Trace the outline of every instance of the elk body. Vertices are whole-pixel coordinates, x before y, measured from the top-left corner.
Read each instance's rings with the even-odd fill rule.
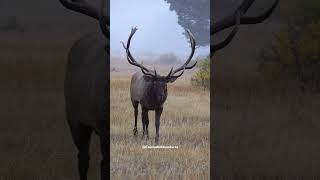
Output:
[[[134,120],[135,120],[133,132],[136,136],[138,131],[137,127],[138,105],[141,104],[142,114],[142,118],[143,136],[149,137],[148,129],[149,123],[148,111],[152,110],[155,111],[155,121],[156,133],[155,142],[158,143],[159,139],[160,117],[162,113],[163,109],[163,105],[166,100],[167,96],[167,83],[171,83],[173,82],[184,73],[185,69],[191,69],[195,66],[197,62],[190,66],[188,66],[193,56],[195,49],[196,44],[193,36],[191,32],[187,30],[190,40],[191,46],[191,53],[189,57],[184,64],[180,67],[174,70],[172,68],[167,76],[162,76],[157,74],[156,70],[151,70],[145,67],[134,59],[129,49],[132,36],[133,36],[137,29],[133,28],[127,42],[127,45],[123,44],[125,51],[126,49],[127,58],[128,62],[132,65],[139,67],[141,71],[134,74],[131,79],[130,91],[131,99],[132,104],[134,108]]]
[[[64,90],[66,110],[66,116],[68,124],[70,128],[72,137],[78,151],[78,167],[80,178],[82,180],[86,180],[89,166],[89,150],[90,140],[92,132],[96,132],[99,136],[102,156],[101,165],[101,179],[107,179],[107,173],[109,170],[107,159],[109,155],[109,149],[107,136],[108,130],[108,122],[107,111],[109,100],[109,50],[108,46],[109,32],[109,18],[103,15],[103,7],[100,12],[88,4],[84,1],[76,1],[60,0],[61,3],[67,8],[87,15],[99,21],[101,32],[89,34],[84,36],[73,45],[69,53],[65,77],[65,86]]]

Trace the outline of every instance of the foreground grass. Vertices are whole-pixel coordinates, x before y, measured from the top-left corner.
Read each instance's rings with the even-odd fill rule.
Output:
[[[188,77],[182,78],[169,85],[167,102],[165,103],[163,113],[161,117],[160,136],[159,145],[169,145],[178,146],[180,149],[142,149],[142,145],[154,145],[155,130],[154,121],[154,112],[150,110],[149,115],[150,122],[149,127],[150,140],[142,139],[141,109],[139,106],[138,127],[138,136],[134,137],[132,132],[134,125],[134,114],[129,92],[130,76],[123,73],[115,73],[111,79],[111,179],[209,179],[209,156],[210,150],[209,127],[209,101],[210,103],[209,93],[190,86]]]
[[[214,122],[214,154],[215,172],[219,175],[236,175],[243,176],[247,175],[294,176],[303,176],[318,175],[320,164],[320,146],[319,142],[320,132],[319,110],[320,102],[320,95],[312,93],[302,93],[297,87],[297,83],[281,80],[277,81],[265,80],[258,76],[242,74],[242,76],[222,72],[216,74],[214,83],[215,87],[214,100],[212,103],[211,117]]]

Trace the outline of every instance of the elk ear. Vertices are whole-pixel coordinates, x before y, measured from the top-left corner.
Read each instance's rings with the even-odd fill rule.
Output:
[[[149,82],[153,80],[153,77],[147,75],[143,75],[144,80],[148,82]]]
[[[169,77],[167,80],[168,83],[172,83],[179,77]]]

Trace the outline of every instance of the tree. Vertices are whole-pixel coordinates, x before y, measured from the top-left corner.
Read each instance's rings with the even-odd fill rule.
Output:
[[[166,0],[164,1],[170,4],[170,10],[176,12],[178,17],[178,24],[185,28],[190,29],[190,30],[194,35],[197,40],[197,45],[202,46],[206,46],[210,44],[210,1],[208,0],[196,0],[198,1],[192,0]],[[186,32],[184,35],[188,38]]]
[[[273,42],[269,50],[265,49],[261,52],[261,57],[260,68],[261,72],[269,74],[274,78],[290,78],[298,81],[302,90],[309,89],[313,89],[319,92],[320,90],[320,1],[316,0],[308,0],[302,1],[294,0],[290,7],[286,11],[284,14],[287,24],[285,28],[275,34]]]

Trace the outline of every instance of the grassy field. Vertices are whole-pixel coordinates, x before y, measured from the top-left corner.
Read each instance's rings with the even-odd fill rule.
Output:
[[[131,69],[127,68],[126,70],[121,70],[112,73],[111,80],[111,159],[111,179],[209,179],[209,155],[210,151],[209,126],[210,100],[209,92],[190,86],[190,77],[192,72],[188,72],[174,83],[168,85],[168,96],[161,119],[159,145],[163,145],[178,146],[178,149],[142,149],[142,145],[154,145],[155,132],[154,119],[154,111],[149,112],[150,125],[149,123],[149,140],[142,139],[141,109],[139,105],[138,126],[138,136],[133,137],[134,117],[134,111],[131,103],[129,89],[131,75],[139,68]],[[169,68],[162,67],[168,71]]]
[[[264,79],[261,75],[252,72],[248,73],[237,73],[236,69],[229,67],[228,73],[223,70],[227,68],[221,63],[216,63],[216,71],[213,83],[214,92],[211,112],[214,141],[215,146],[213,150],[214,154],[214,160],[213,164],[216,175],[253,175],[286,176],[290,175],[294,176],[307,176],[319,174],[320,161],[320,145],[319,141],[320,133],[319,109],[320,103],[320,95],[308,92],[302,93],[294,81],[281,80],[277,81]],[[223,59],[217,59],[217,62]]]
[[[65,180],[73,180],[78,179],[77,160],[77,151],[72,141],[68,126],[66,122],[63,89],[64,74],[67,54],[72,44],[81,34],[73,34],[64,39],[60,39],[66,34],[50,34],[50,39],[46,33],[35,38],[31,34],[26,35],[7,34],[1,36],[0,73],[0,156],[0,180],[54,180],[58,179]],[[207,177],[209,165],[209,98],[208,94],[189,87],[188,83],[182,79],[170,87],[171,93],[164,111],[161,129],[162,144],[166,141],[172,145],[178,145],[181,149],[160,152],[162,158],[153,165],[149,172],[152,176],[161,171],[169,173],[168,167],[177,168],[172,170],[179,170],[181,176],[189,175],[195,158],[198,162],[198,169],[194,175]],[[152,162],[156,156],[152,153],[141,156],[134,156],[133,152],[140,153],[136,151],[127,151],[125,156],[124,150],[120,148],[125,146],[127,150],[141,148],[142,141],[132,142],[132,110],[126,95],[122,99],[117,95],[119,102],[112,102],[111,112],[115,115],[119,113],[128,117],[117,122],[111,121],[117,125],[126,123],[122,130],[119,126],[115,126],[117,130],[112,132],[112,140],[116,140],[112,150],[112,173],[115,180],[115,174],[125,175],[121,172],[131,169],[130,173],[135,177],[140,173],[145,175],[147,162]],[[100,171],[100,149],[98,136],[93,135],[90,150],[91,158],[88,179],[99,179]],[[195,111],[181,103],[187,102],[181,95],[195,95],[197,93],[199,105],[204,107],[202,116],[193,116]],[[122,94],[127,93],[127,80],[118,80],[118,88]],[[185,112],[168,112],[169,105],[177,110],[182,108],[186,108]],[[140,164],[129,163],[120,159],[132,157],[132,162],[138,162],[134,158],[141,160]],[[154,126],[150,125],[150,134],[153,140],[154,134]],[[125,114],[115,107],[123,108],[128,107]],[[187,155],[193,158],[188,159],[182,158]],[[181,94],[173,95],[182,89]],[[170,121],[168,117],[176,118]],[[193,130],[188,132],[193,124]],[[166,126],[179,127],[175,129]],[[199,107],[192,106],[198,111]],[[176,161],[169,161],[174,157]],[[141,123],[138,130],[141,132]],[[176,99],[177,104],[173,103]],[[162,165],[167,164],[172,166]]]
[[[236,57],[240,51],[235,40],[229,49],[215,59],[215,73],[212,79],[213,97],[211,114],[215,145],[213,150],[215,161],[211,165],[219,174],[258,175],[316,175],[320,172],[319,117],[320,94],[301,93],[294,82],[280,81],[268,81],[261,78],[255,71],[252,58],[245,59],[252,49],[243,48],[246,54]],[[72,142],[71,136],[65,118],[63,87],[64,71],[67,53],[72,44],[80,35],[69,35],[70,39],[57,39],[65,34],[58,34],[50,38],[45,33],[42,37],[1,35],[0,74],[0,180],[35,180],[78,179],[76,163],[76,149]],[[207,177],[209,165],[209,94],[189,85],[189,79],[192,72],[187,72],[174,83],[169,85],[169,94],[161,120],[160,135],[160,145],[177,145],[180,149],[162,150],[142,150],[142,145],[152,145],[155,136],[154,127],[154,113],[150,112],[150,141],[141,140],[141,115],[138,122],[139,137],[134,138],[132,131],[134,121],[133,116],[133,109],[129,100],[129,77],[137,70],[120,64],[114,64],[115,70],[112,74],[111,91],[112,95],[111,102],[111,172],[113,179],[128,176],[137,179],[150,175],[170,179],[174,176],[196,178]],[[100,155],[98,137],[92,136],[89,179],[98,179]],[[167,73],[168,67],[163,67],[163,73]]]

